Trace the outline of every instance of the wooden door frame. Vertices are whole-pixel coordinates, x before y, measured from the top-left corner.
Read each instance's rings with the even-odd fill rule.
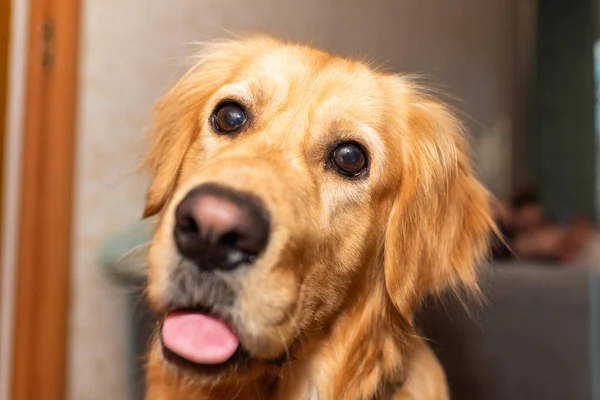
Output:
[[[29,34],[22,155],[22,164],[14,321],[12,369],[12,400],[38,399],[62,400],[66,394],[71,244],[71,234],[75,145],[78,50],[80,0],[30,0]]]
[[[11,20],[10,22],[11,4],[11,0],[0,0],[0,52],[3,56],[0,62],[0,151],[0,176],[4,176],[3,170],[4,160],[4,146],[6,134],[5,130],[6,124],[7,106],[8,90],[7,86],[9,62],[8,58],[9,52],[10,34]],[[0,189],[0,209],[2,209],[2,201],[4,189],[4,184]],[[2,217],[0,214],[0,226],[2,226]],[[2,287],[0,276],[0,288]]]

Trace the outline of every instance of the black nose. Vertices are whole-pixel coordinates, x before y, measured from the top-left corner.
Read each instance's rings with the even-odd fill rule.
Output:
[[[175,225],[174,234],[177,247],[182,256],[192,261],[200,268],[205,270],[222,269],[232,269],[244,263],[252,263],[257,256],[265,249],[269,236],[269,216],[259,199],[247,194],[214,184],[204,184],[190,191],[177,207],[175,213]]]

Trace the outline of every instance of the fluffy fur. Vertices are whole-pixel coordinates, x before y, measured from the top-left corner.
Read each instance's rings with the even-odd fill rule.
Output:
[[[150,251],[149,301],[156,313],[165,314],[176,295],[175,284],[180,268],[189,268],[177,253],[173,240],[174,208],[190,189],[205,182],[216,182],[260,197],[272,215],[272,235],[266,251],[251,268],[218,278],[235,292],[235,303],[220,310],[231,323],[253,360],[248,365],[206,375],[165,361],[159,340],[155,340],[150,349],[147,380],[149,399],[379,399],[392,392],[397,399],[445,399],[448,395],[443,371],[414,326],[413,316],[425,296],[458,289],[477,294],[476,266],[486,252],[491,223],[488,192],[473,177],[463,127],[449,109],[408,77],[379,72],[363,63],[333,56],[306,46],[284,43],[263,35],[209,44],[194,67],[168,92],[156,110],[155,138],[146,163],[153,177],[144,214],[161,216]],[[328,150],[342,139],[363,143],[369,157],[369,174],[362,179],[347,180],[327,168]],[[247,108],[251,123],[235,137],[216,135],[208,120],[215,106],[224,100],[235,100]],[[202,281],[186,284],[200,302],[212,300]],[[265,361],[287,354],[284,365],[274,366]]]

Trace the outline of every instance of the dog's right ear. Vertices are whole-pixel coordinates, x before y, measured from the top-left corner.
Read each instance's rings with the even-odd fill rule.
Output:
[[[225,46],[220,44],[214,44],[206,47],[205,52],[200,56],[198,61],[160,101],[155,109],[152,144],[144,163],[145,169],[151,174],[151,183],[148,192],[143,217],[147,218],[158,213],[166,206],[174,192],[181,177],[183,162],[190,149],[194,146],[200,146],[199,137],[202,129],[201,116],[208,100],[217,87],[223,84],[227,76],[227,66],[221,59],[226,59]],[[201,149],[194,149],[196,154],[201,154]]]
[[[185,97],[189,97],[181,87],[185,82],[181,81],[166,95],[156,108],[152,142],[150,150],[144,162],[145,169],[151,174],[151,183],[147,194],[145,208],[143,214],[144,219],[160,212],[168,202],[176,187],[180,176],[182,162],[194,138],[194,134],[197,130],[197,114],[191,115],[191,110]]]
[[[226,61],[227,43],[205,44],[203,51],[198,57],[197,62],[162,99],[155,108],[152,145],[143,165],[151,176],[151,183],[147,195],[143,217],[147,218],[160,212],[168,202],[173,194],[180,179],[183,161],[190,148],[195,142],[199,144],[198,138],[201,129],[200,116],[207,101],[216,88],[223,84],[223,80],[228,74],[228,67]]]
[[[143,214],[144,218],[157,214],[164,208],[173,194],[181,177],[182,164],[190,148],[196,143],[200,145],[197,139],[201,132],[201,115],[210,97],[216,89],[227,83],[241,64],[254,55],[261,53],[263,45],[267,43],[272,45],[275,41],[270,37],[262,35],[255,35],[242,40],[223,40],[203,44],[201,52],[196,58],[196,63],[159,103],[155,113],[154,136],[152,146],[144,164],[151,175],[152,181],[147,196],[147,203]]]

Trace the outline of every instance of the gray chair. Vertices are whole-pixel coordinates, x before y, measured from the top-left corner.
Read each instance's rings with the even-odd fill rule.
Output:
[[[483,400],[528,400],[532,399],[555,400],[592,400],[592,339],[600,340],[600,336],[594,338],[590,335],[592,310],[590,299],[591,288],[593,273],[585,268],[562,268],[550,265],[527,265],[516,263],[496,265],[483,279],[483,288],[487,298],[486,305],[469,307],[472,311],[469,316],[457,301],[427,308],[421,323],[445,369],[454,399]],[[600,376],[596,375],[594,385],[598,384]]]

